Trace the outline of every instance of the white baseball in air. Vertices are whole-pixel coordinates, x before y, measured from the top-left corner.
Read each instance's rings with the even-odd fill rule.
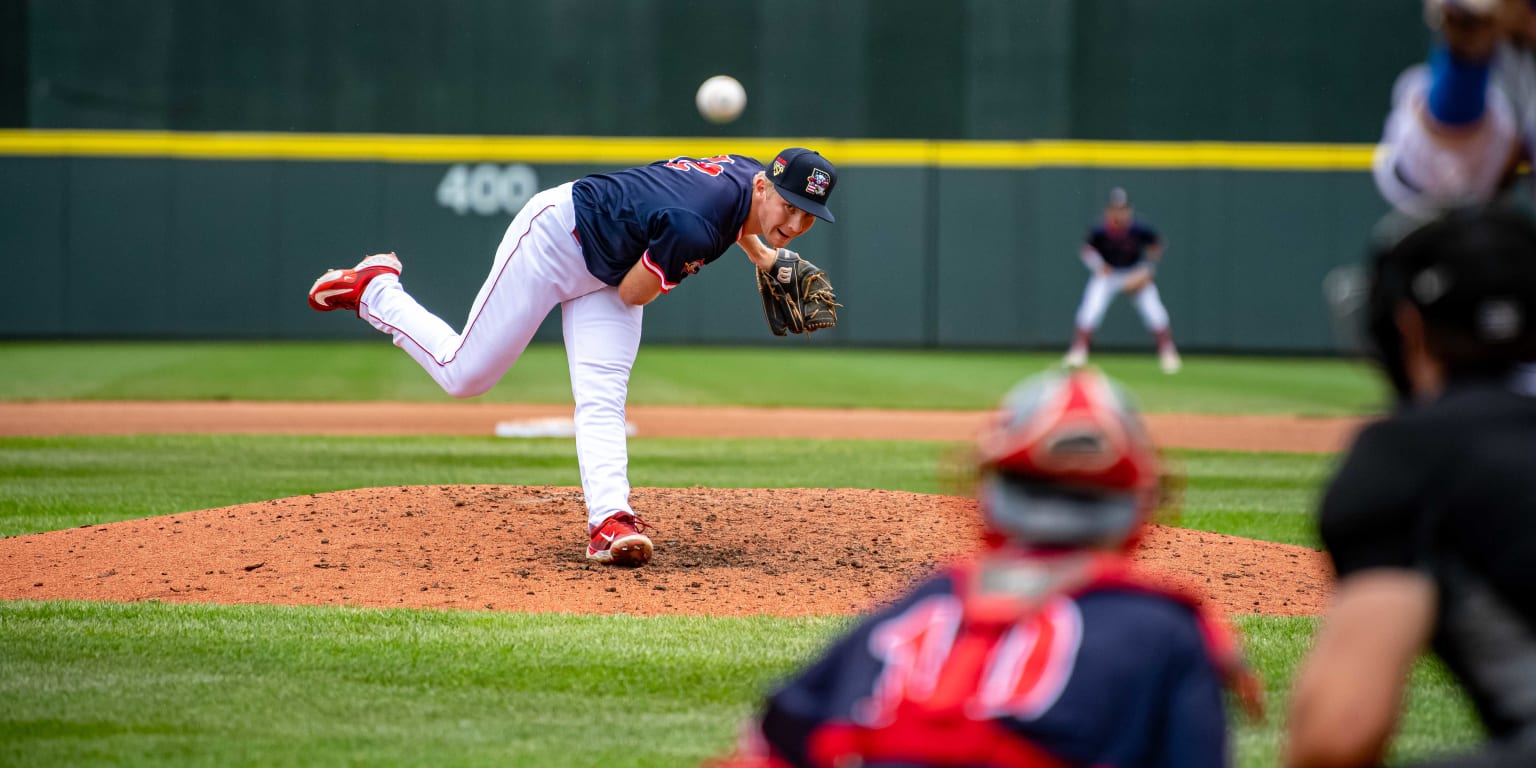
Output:
[[[705,80],[700,86],[696,94],[696,105],[701,115],[706,119],[715,123],[727,123],[737,118],[746,106],[746,91],[738,80],[728,75],[716,75]]]

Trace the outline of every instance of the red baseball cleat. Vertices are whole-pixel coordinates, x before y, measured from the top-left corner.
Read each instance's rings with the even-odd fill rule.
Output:
[[[618,513],[608,518],[600,525],[589,532],[591,536],[587,552],[588,559],[607,564],[633,566],[640,566],[649,562],[653,552],[653,543],[642,531],[654,528],[630,513]]]
[[[393,252],[368,256],[351,269],[331,269],[318,278],[309,292],[309,305],[314,309],[321,312],[342,309],[357,311],[363,291],[372,279],[383,274],[399,275],[402,270],[402,263]]]

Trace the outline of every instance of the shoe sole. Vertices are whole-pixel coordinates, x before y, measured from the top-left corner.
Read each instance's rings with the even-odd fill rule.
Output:
[[[338,268],[330,269],[319,277],[312,286],[309,295],[310,306],[317,311],[331,311],[339,309],[355,309],[351,302],[335,304],[330,303],[331,298],[354,293],[360,298],[363,287],[372,279],[380,274],[391,273],[398,275],[403,271],[403,264],[393,253],[375,255],[367,257],[350,270]],[[349,272],[355,273],[361,283],[355,282],[349,285],[328,289],[325,284],[334,282],[344,277]],[[363,274],[376,268],[383,268],[379,272],[367,275]]]
[[[615,540],[607,550],[595,552],[589,551],[587,555],[588,559],[605,564],[634,567],[643,566],[651,560],[653,553],[653,544],[650,539],[642,534],[633,534]]]
[[[338,280],[344,276],[346,270],[340,269],[332,269],[319,277],[312,286],[309,294],[311,307],[319,311],[329,311],[344,308],[340,306],[328,303],[332,297],[350,292],[352,287],[329,289],[325,289],[326,284]]]

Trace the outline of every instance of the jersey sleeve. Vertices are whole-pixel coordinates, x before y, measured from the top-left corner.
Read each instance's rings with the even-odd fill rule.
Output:
[[[1414,481],[1435,472],[1433,467],[1415,466],[1409,446],[1414,443],[1399,425],[1389,421],[1375,424],[1362,431],[1325,492],[1319,517],[1319,533],[1340,577],[1371,568],[1416,568],[1415,539],[1419,533],[1418,504],[1422,483]]]
[[[1520,141],[1515,109],[1501,89],[1489,83],[1484,115],[1472,125],[1435,132],[1426,124],[1425,103],[1430,84],[1429,68],[1419,64],[1400,75],[1394,87],[1392,108],[1373,156],[1372,173],[1380,194],[1397,209],[1416,218],[1427,218],[1443,207],[1470,199],[1485,201],[1495,196],[1508,164]]]
[[[688,276],[719,257],[729,247],[729,243],[722,244],[721,235],[704,218],[693,212],[677,208],[670,208],[657,213],[649,223],[649,241],[640,263],[660,279],[662,293],[668,293]]]
[[[1103,242],[1105,234],[1102,227],[1093,227],[1089,231],[1084,241],[1084,246],[1102,254],[1103,250]]]

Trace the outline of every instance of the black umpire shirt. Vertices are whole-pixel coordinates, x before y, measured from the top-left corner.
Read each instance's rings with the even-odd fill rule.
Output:
[[[1440,399],[1407,408],[1361,431],[1328,489],[1321,508],[1320,533],[1341,578],[1370,568],[1417,569],[1433,580],[1438,591],[1434,647],[1467,690],[1491,735],[1498,740],[1536,746],[1536,398],[1515,393],[1500,381],[1464,381],[1453,384]]]

